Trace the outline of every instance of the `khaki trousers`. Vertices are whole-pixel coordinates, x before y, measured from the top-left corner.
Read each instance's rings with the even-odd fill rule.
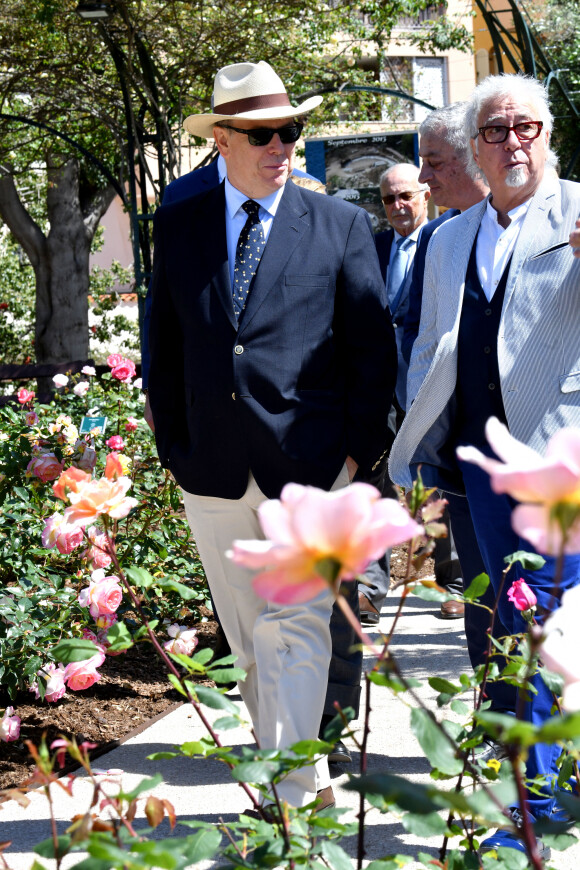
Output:
[[[247,491],[241,499],[233,500],[183,493],[186,515],[202,561],[221,623],[238,665],[246,671],[247,676],[240,689],[261,748],[285,748],[301,740],[317,738],[325,699],[331,651],[330,622],[333,598],[329,590],[306,604],[283,605],[266,602],[254,594],[251,584],[253,572],[235,564],[224,555],[235,539],[264,539],[258,520],[257,509],[266,498],[250,473]],[[277,787],[280,797],[292,806],[302,806],[314,800],[317,791],[331,784],[325,757],[313,766],[304,767],[290,773]],[[348,485],[348,473],[345,465],[332,489]]]

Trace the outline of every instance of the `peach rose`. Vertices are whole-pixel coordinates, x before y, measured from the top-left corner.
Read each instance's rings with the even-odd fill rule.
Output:
[[[76,467],[70,467],[61,473],[60,477],[53,485],[53,491],[56,497],[66,502],[69,492],[78,492],[81,487],[92,479],[90,474]]]
[[[72,505],[65,510],[65,518],[68,523],[75,526],[80,525],[85,526],[91,524],[101,515],[107,515],[114,519],[124,518],[139,501],[125,495],[131,486],[131,480],[125,477],[121,477],[113,481],[104,477],[98,480],[87,483],[76,492],[71,492],[68,497]]]
[[[67,687],[74,691],[80,691],[88,688],[101,679],[101,676],[96,669],[105,661],[105,655],[100,651],[90,658],[85,660],[69,663],[65,670],[66,675],[65,679]]]

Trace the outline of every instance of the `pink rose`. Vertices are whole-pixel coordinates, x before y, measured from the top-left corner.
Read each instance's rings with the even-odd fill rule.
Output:
[[[39,421],[39,417],[35,411],[30,411],[25,414],[25,421],[28,426],[33,426],[37,425]]]
[[[69,379],[67,375],[63,374],[56,374],[52,379],[54,384],[58,387],[65,387],[68,383]]]
[[[88,688],[101,679],[101,676],[96,669],[102,664],[105,659],[104,653],[99,652],[90,658],[82,661],[69,663],[66,667],[65,671],[66,675],[65,679],[68,688],[74,691],[80,691]]]
[[[311,600],[330,586],[334,589],[338,580],[351,580],[364,571],[369,562],[382,556],[386,549],[421,535],[423,528],[412,519],[406,507],[393,499],[382,499],[377,489],[365,483],[356,483],[333,492],[291,483],[284,487],[279,500],[268,500],[259,507],[259,519],[267,540],[235,541],[228,555],[235,562],[253,570],[261,571],[252,582],[255,593],[266,600],[281,603],[299,603]]]
[[[27,389],[23,387],[18,390],[16,395],[17,399],[20,404],[25,404],[33,400],[35,396],[35,392],[27,390]]]
[[[89,607],[90,614],[96,621],[99,617],[113,614],[122,602],[123,592],[118,576],[104,576],[104,571],[101,569],[93,572],[89,587],[84,588],[79,594],[79,604],[83,607]]]
[[[98,628],[102,630],[105,629],[107,630],[118,621],[117,613],[111,613],[109,614],[101,614],[97,617],[95,621]]]
[[[70,554],[75,549],[79,547],[83,541],[83,529],[78,527],[70,527],[65,523],[64,516],[56,511],[46,522],[41,535],[42,544],[45,548],[50,549],[56,546],[57,550],[64,555]]]
[[[517,610],[522,611],[528,610],[536,606],[537,602],[537,598],[526,582],[522,579],[513,582],[507,593],[508,600],[512,602]]]
[[[119,435],[113,435],[105,442],[107,446],[111,448],[111,450],[116,451],[121,451],[124,449],[125,445],[123,438]]]
[[[129,433],[135,432],[138,427],[138,421],[133,417],[128,417],[128,418],[125,424],[125,430]]]
[[[122,359],[119,363],[112,368],[111,373],[112,377],[122,382],[127,382],[136,375],[136,369],[134,363],[128,359]]]
[[[177,624],[171,624],[167,630],[167,632],[172,639],[163,644],[164,649],[175,654],[191,655],[198,643],[197,635],[196,629],[189,629],[185,626],[181,626]]]
[[[59,477],[64,467],[64,463],[60,462],[54,453],[44,453],[30,460],[27,467],[27,474],[35,476],[45,483],[54,480]]]
[[[81,373],[86,375],[89,376],[95,376],[96,374],[96,369],[92,366],[87,366],[89,365],[85,366],[81,369]]]
[[[13,707],[6,707],[2,720],[0,720],[0,740],[7,742],[12,742],[18,739],[20,731],[21,720],[19,716],[15,715]]]
[[[73,393],[77,396],[81,398],[85,396],[88,391],[90,387],[89,382],[85,381],[81,381],[73,387]]]
[[[51,662],[45,665],[42,669],[37,672],[37,679],[43,680],[46,684],[44,697],[47,702],[52,703],[56,702],[66,693],[65,676],[65,670],[64,665]],[[30,690],[34,692],[37,699],[40,697],[37,681],[31,685]]]
[[[107,359],[107,365],[113,368],[123,361],[124,358],[119,354],[110,354]]]
[[[95,569],[103,569],[108,567],[112,561],[111,555],[109,553],[107,537],[104,533],[98,533],[92,525],[87,531],[87,535],[89,539],[90,543],[88,547],[81,555],[81,557],[91,562]]]

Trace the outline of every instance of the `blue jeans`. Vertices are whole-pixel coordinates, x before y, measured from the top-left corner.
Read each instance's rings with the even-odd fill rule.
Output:
[[[540,624],[559,604],[563,591],[580,583],[580,555],[567,556],[558,588],[554,589],[556,560],[546,556],[546,563],[541,569],[534,571],[525,570],[519,563],[511,567],[502,585],[502,573],[505,567],[504,557],[518,550],[533,552],[533,547],[513,531],[511,525],[511,514],[516,502],[508,496],[495,494],[490,487],[489,476],[474,464],[462,463],[462,470],[465,489],[480,552],[498,602],[498,616],[508,633],[517,634],[526,632],[527,624],[520,613],[508,599],[507,592],[514,580],[523,578],[538,599],[536,619]],[[523,719],[539,725],[549,719],[554,696],[537,673],[531,681],[538,693],[527,695],[523,707]],[[538,775],[557,775],[556,761],[560,753],[559,746],[538,744],[530,747],[526,767],[527,777],[532,778]],[[550,787],[546,785],[543,795],[528,794],[528,810],[537,818],[551,814],[555,802]]]

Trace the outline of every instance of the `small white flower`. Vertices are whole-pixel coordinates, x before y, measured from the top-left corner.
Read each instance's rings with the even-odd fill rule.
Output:
[[[132,383],[133,388],[140,390],[142,389],[142,379],[140,378],[136,378]]]
[[[95,376],[96,374],[96,370],[94,367],[90,366],[85,366],[81,369],[81,373],[86,375],[89,376]]]
[[[61,374],[56,374],[52,379],[54,384],[58,387],[65,387],[68,383],[69,379],[67,375]]]

